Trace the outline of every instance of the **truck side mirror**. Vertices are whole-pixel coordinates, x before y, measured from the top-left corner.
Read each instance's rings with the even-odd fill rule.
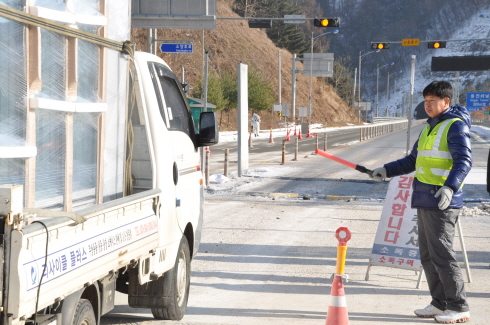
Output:
[[[199,135],[199,147],[213,145],[219,143],[219,133],[217,120],[215,112],[203,112],[200,114]]]

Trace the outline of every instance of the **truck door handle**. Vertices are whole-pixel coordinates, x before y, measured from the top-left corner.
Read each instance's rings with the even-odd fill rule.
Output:
[[[174,184],[177,185],[179,176],[179,173],[178,168],[176,162],[174,162],[173,167],[173,176]]]

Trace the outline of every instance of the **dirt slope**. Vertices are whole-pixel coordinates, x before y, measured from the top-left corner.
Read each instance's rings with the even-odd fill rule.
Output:
[[[280,49],[282,56],[281,68],[282,78],[281,90],[283,103],[290,103],[292,90],[292,54],[285,50],[276,47],[263,30],[259,29],[249,29],[246,20],[217,20],[217,29],[204,31],[204,49],[210,53],[209,70],[214,69],[218,74],[224,70],[236,71],[239,62],[258,68],[272,84],[276,97],[278,90],[278,52]],[[191,86],[196,85],[203,72],[202,35],[202,30],[158,30],[157,39],[174,40],[192,40],[194,45],[194,54],[178,54],[158,53],[172,68],[177,75],[181,78],[181,69],[185,66],[185,81],[189,82]],[[344,125],[348,123],[357,123],[357,116],[351,108],[333,91],[331,87],[313,78],[313,108],[312,123],[321,123],[327,126],[333,126]],[[305,77],[301,74],[297,74],[297,84],[296,107],[308,106],[309,98],[309,77]],[[217,17],[239,17],[231,9],[233,0],[218,0]],[[133,29],[132,40],[136,42],[138,50],[147,50],[147,31],[142,29]],[[273,114],[272,110],[261,112],[262,128],[277,127],[280,118]],[[231,130],[236,129],[236,110],[227,115],[223,116],[221,130]],[[298,62],[297,69],[302,70],[302,64]]]

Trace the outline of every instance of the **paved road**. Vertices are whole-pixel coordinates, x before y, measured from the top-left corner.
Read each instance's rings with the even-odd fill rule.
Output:
[[[330,276],[335,270],[336,248],[337,243],[334,233],[338,227],[347,226],[353,233],[347,254],[346,272],[350,279],[345,288],[350,324],[434,324],[432,319],[419,319],[413,315],[413,309],[423,307],[429,303],[428,291],[424,282],[421,289],[415,289],[417,276],[414,272],[392,268],[373,267],[369,281],[364,280],[369,256],[380,216],[387,184],[373,182],[366,175],[321,157],[306,153],[297,161],[288,160],[286,165],[280,165],[272,159],[256,158],[247,177],[232,178],[228,183],[210,185],[205,206],[206,217],[200,253],[194,260],[188,309],[183,321],[169,324],[325,324],[330,292]],[[487,280],[490,275],[488,246],[490,229],[490,215],[481,203],[470,203],[461,219],[463,227],[473,280],[467,287],[472,319],[470,324],[479,325],[488,324],[490,284]],[[349,146],[333,148],[331,153],[371,168],[404,156],[406,133],[402,131]],[[117,308],[103,319],[103,324],[151,323],[167,324],[153,321],[149,310],[135,310],[125,306],[125,295],[117,295]],[[474,173],[466,186],[474,187],[472,197],[488,197],[483,185],[481,174],[485,166],[489,145],[485,139],[474,138]],[[270,193],[301,194],[297,197],[271,197]]]

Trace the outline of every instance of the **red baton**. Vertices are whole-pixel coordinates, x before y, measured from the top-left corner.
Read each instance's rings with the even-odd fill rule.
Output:
[[[335,161],[349,167],[357,170],[363,173],[365,173],[371,176],[372,176],[373,171],[366,168],[364,166],[358,165],[335,156],[319,149],[316,149],[316,154],[318,154],[324,157]]]

